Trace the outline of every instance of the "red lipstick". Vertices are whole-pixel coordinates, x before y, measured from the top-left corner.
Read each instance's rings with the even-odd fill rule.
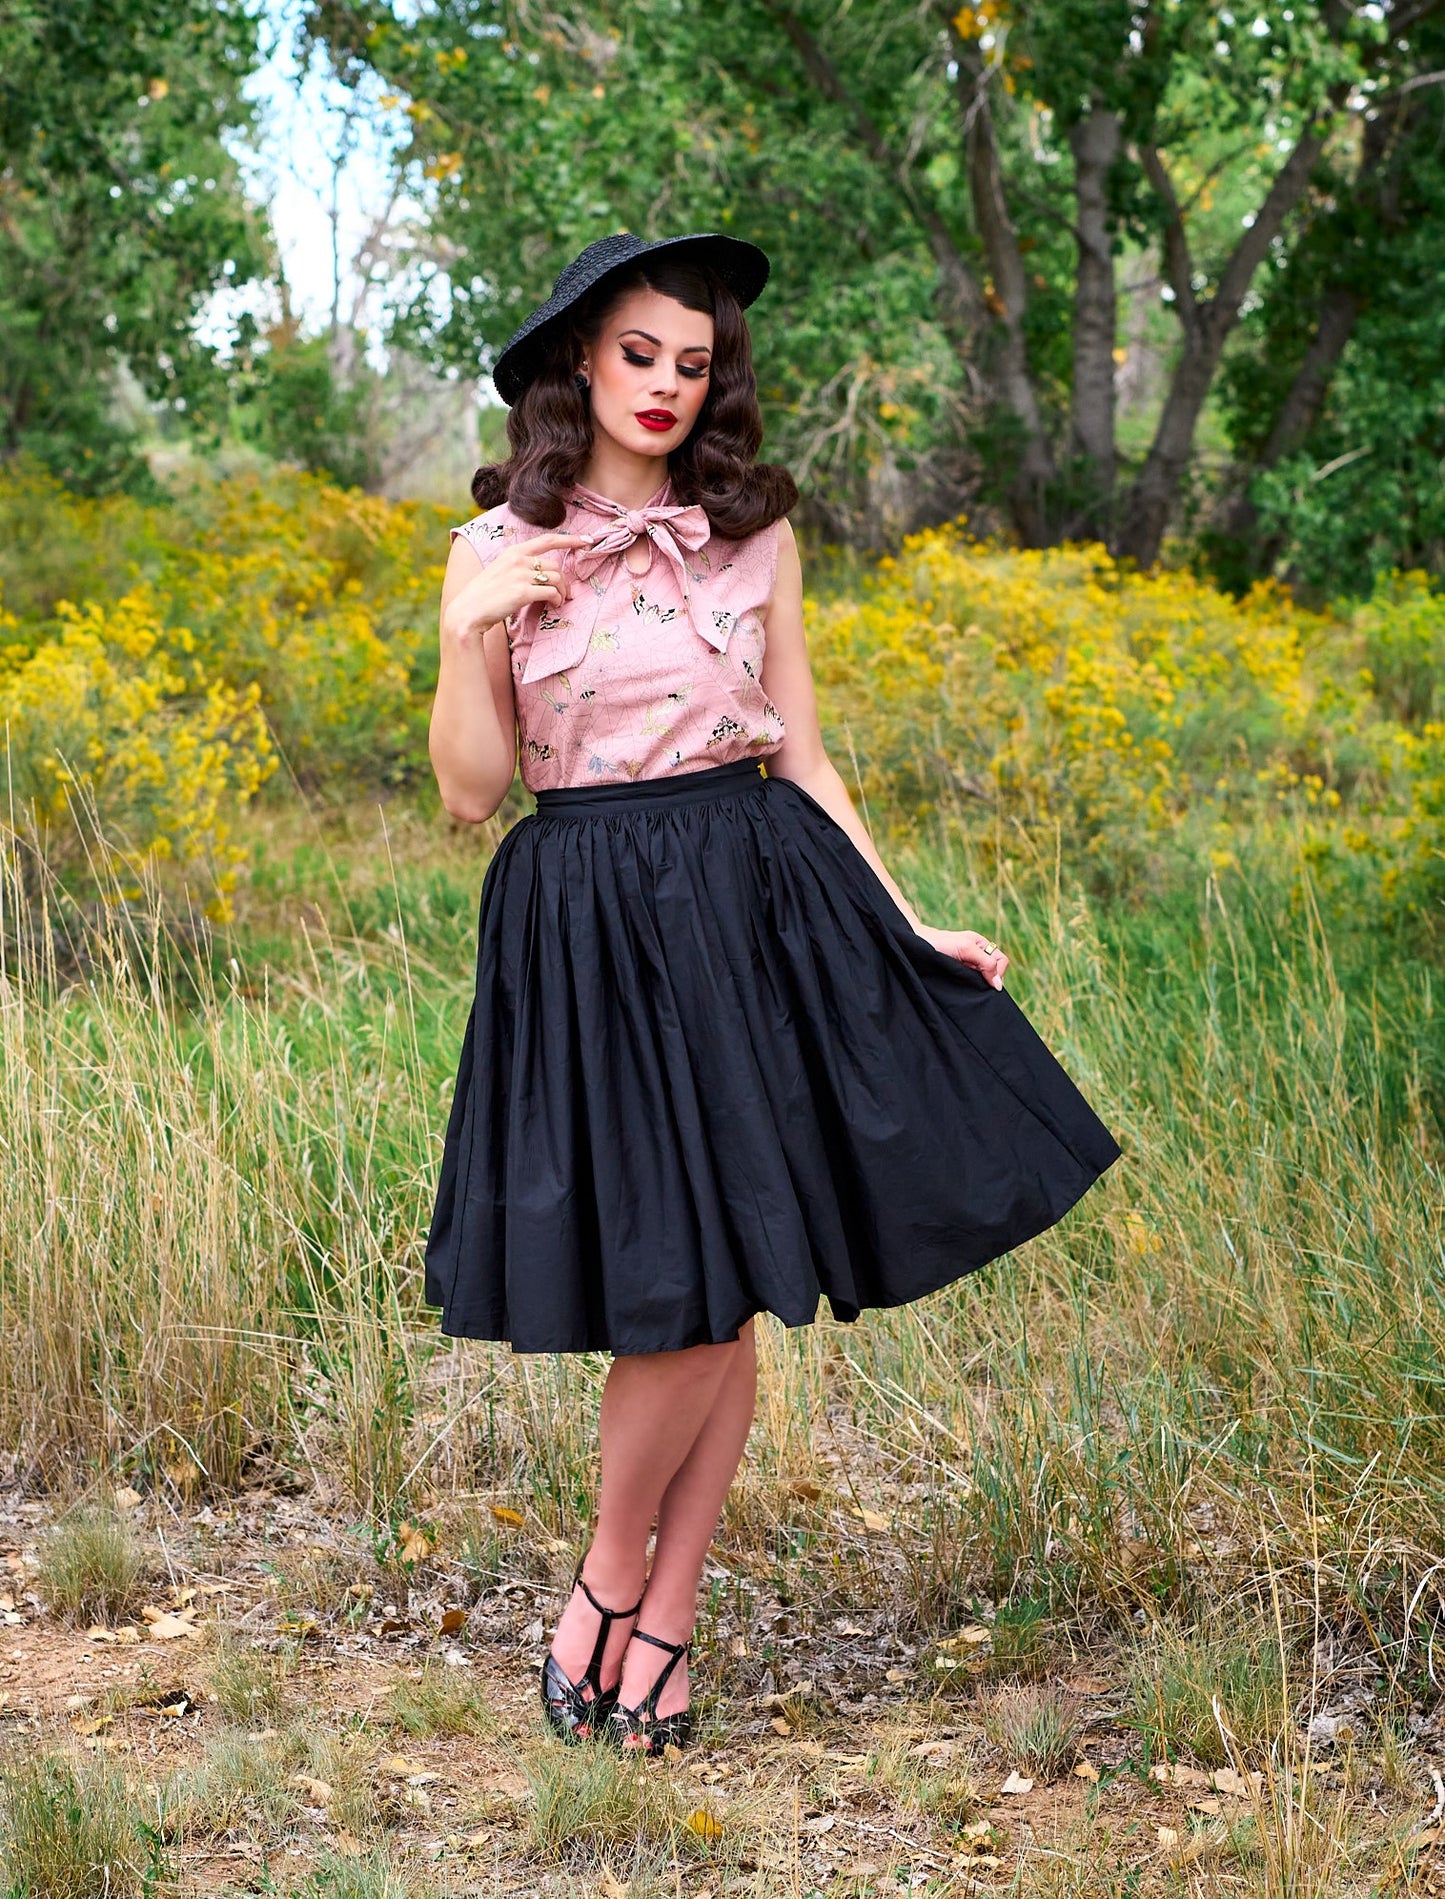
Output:
[[[670,429],[676,425],[676,418],[671,412],[660,409],[637,412],[636,418],[643,427],[659,432]]]

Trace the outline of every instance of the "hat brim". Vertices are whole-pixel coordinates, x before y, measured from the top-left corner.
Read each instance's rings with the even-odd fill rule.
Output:
[[[723,233],[692,233],[639,245],[575,283],[564,297],[555,293],[534,310],[514,334],[497,359],[491,375],[498,394],[511,407],[538,371],[548,340],[569,310],[596,286],[642,260],[666,252],[693,254],[708,265],[745,308],[755,301],[768,281],[771,261],[758,245]]]

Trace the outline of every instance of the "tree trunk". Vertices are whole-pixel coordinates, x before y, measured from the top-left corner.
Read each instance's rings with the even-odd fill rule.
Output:
[[[1107,174],[1120,146],[1120,119],[1118,113],[1096,109],[1068,130],[1075,166],[1078,260],[1074,302],[1072,407],[1069,442],[1071,456],[1082,459],[1086,490],[1079,510],[1066,533],[1101,537],[1107,532],[1107,518],[1116,476],[1114,351],[1117,332],[1117,304],[1107,205]]]
[[[1193,267],[1181,213],[1159,154],[1154,147],[1141,148],[1141,161],[1164,204],[1166,214],[1165,255],[1185,342],[1148,455],[1125,499],[1115,553],[1147,568],[1157,559],[1171,510],[1190,459],[1196,427],[1217,370],[1225,341],[1234,327],[1248,286],[1285,218],[1303,194],[1324,139],[1312,118],[1270,187],[1252,225],[1244,233],[1224,269],[1215,295],[1204,305],[1195,300]]]
[[[1226,536],[1241,542],[1248,542],[1258,530],[1258,512],[1247,496],[1248,477],[1257,469],[1271,469],[1301,446],[1321,415],[1333,375],[1367,299],[1352,282],[1328,282],[1321,297],[1315,332],[1281,405],[1264,446],[1252,467],[1242,471],[1242,483],[1223,512],[1222,527]],[[1354,181],[1352,200],[1367,201],[1381,227],[1399,228],[1399,167],[1388,163],[1409,111],[1403,91],[1371,120],[1364,123],[1361,159]],[[1278,538],[1254,550],[1248,564],[1256,573],[1269,570],[1278,551]]]
[[[1302,444],[1320,416],[1333,373],[1355,326],[1362,303],[1355,291],[1343,285],[1330,285],[1323,294],[1316,331],[1278,413],[1264,448],[1245,476],[1274,467]],[[1259,514],[1243,487],[1236,492],[1225,511],[1222,526],[1227,536],[1246,541],[1256,533]],[[1251,563],[1255,571],[1262,571],[1271,564],[1271,549],[1261,548]]]
[[[995,373],[1002,398],[1020,426],[1023,442],[1019,465],[1009,486],[1009,503],[1015,526],[1025,546],[1049,545],[1048,491],[1055,478],[1055,463],[1029,366],[1023,327],[1027,301],[1027,279],[1015,229],[1007,208],[989,100],[989,72],[981,63],[976,46],[959,33],[950,6],[940,8],[947,25],[955,63],[954,91],[962,109],[966,166],[976,225],[991,270],[994,294],[989,307],[1001,321],[996,332]]]

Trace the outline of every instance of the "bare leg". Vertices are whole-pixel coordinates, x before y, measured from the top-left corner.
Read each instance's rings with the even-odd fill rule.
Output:
[[[666,1641],[680,1643],[688,1639],[694,1627],[702,1567],[726,1497],[744,1450],[755,1407],[757,1367],[753,1324],[750,1320],[742,1329],[732,1358],[697,1438],[660,1499],[654,1558],[640,1617],[635,1625]],[[669,1660],[664,1652],[647,1643],[630,1643],[625,1653],[621,1698],[623,1705],[637,1707]],[[689,1697],[686,1663],[678,1662],[657,1701],[660,1718],[687,1706]],[[641,1745],[640,1736],[628,1745]]]
[[[597,1600],[611,1609],[629,1609],[643,1593],[648,1535],[665,1491],[691,1451],[742,1341],[670,1352],[616,1357],[609,1371],[600,1408],[601,1481],[595,1534],[584,1562],[584,1579]],[[576,1682],[587,1665],[599,1626],[597,1615],[580,1590],[574,1591],[558,1625],[552,1651],[560,1668]],[[599,1674],[604,1687],[610,1687],[633,1624],[625,1621],[613,1624]]]

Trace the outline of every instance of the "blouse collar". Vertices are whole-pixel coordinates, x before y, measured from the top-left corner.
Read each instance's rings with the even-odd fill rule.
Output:
[[[626,505],[578,482],[574,482],[569,494],[585,496],[604,505],[607,509],[625,509]],[[671,477],[670,472],[660,487],[641,504],[644,509],[665,505],[671,488]]]

